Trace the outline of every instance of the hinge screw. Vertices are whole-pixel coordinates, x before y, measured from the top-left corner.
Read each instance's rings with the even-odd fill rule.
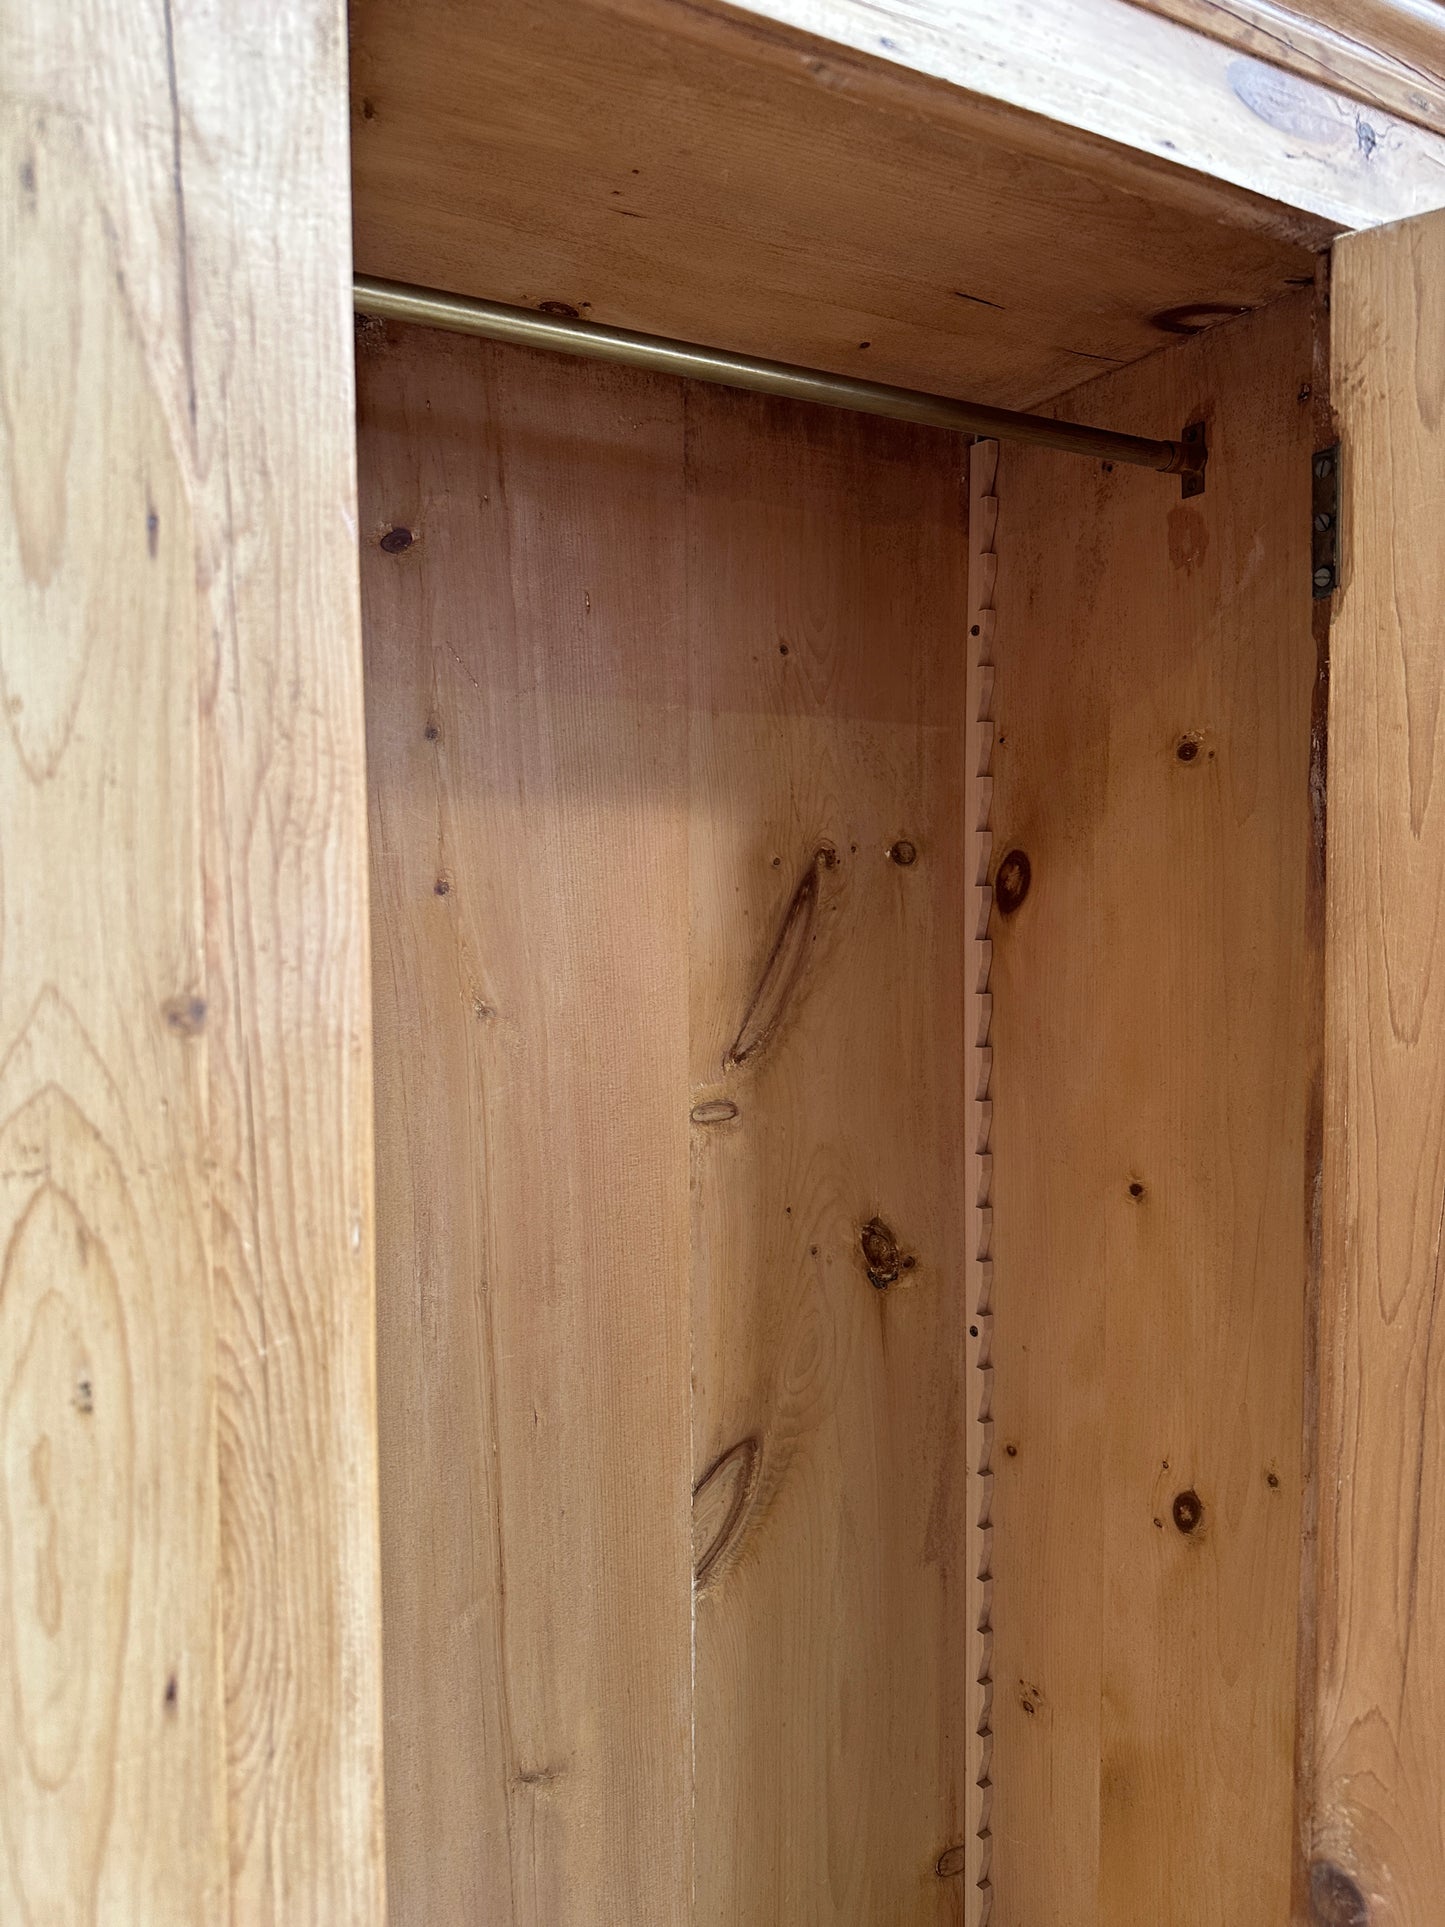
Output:
[[[1322,592],[1331,589],[1334,585],[1334,571],[1328,567],[1320,567],[1315,570],[1313,576],[1313,584],[1315,589]]]

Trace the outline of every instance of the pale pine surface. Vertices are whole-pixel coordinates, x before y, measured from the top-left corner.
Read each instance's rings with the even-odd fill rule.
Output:
[[[23,1922],[376,1921],[382,1904],[365,833],[350,395],[343,17],[321,0],[222,13],[198,0],[147,10],[86,2],[64,7],[0,6],[4,163],[0,200],[0,683],[0,1419],[4,1432],[0,1510],[0,1920]]]
[[[393,1920],[591,1924],[961,1922],[965,1881],[936,1867],[968,1821],[963,1233],[961,724],[965,561],[961,447],[952,439],[414,331],[367,331],[361,382],[376,944],[389,1843]]]

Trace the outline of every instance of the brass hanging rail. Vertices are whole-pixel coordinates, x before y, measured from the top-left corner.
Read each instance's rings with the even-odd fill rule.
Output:
[[[1179,440],[1155,440],[764,359],[756,359],[691,343],[411,285],[357,275],[354,281],[354,307],[363,314],[656,370],[691,379],[990,437],[1024,442],[1183,476],[1185,493],[1199,493],[1208,452],[1201,424],[1191,424]]]

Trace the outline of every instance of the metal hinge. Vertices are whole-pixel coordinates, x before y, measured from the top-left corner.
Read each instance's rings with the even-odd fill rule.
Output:
[[[1338,532],[1340,508],[1340,450],[1338,443],[1314,453],[1312,460],[1312,528],[1311,551],[1312,593],[1315,600],[1327,599],[1338,586],[1339,572]]]

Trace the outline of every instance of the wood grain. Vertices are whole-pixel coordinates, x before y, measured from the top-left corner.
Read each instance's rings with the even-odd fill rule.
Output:
[[[8,267],[0,351],[0,667],[5,715],[0,761],[4,862],[0,931],[0,1654],[1,1918],[22,1923],[215,1917],[225,1900],[226,1842],[217,1610],[218,1533],[204,1049],[168,1013],[204,990],[202,853],[196,831],[198,615],[187,487],[134,312],[115,298],[118,253],[106,222],[107,185],[80,127],[22,103],[6,104],[2,243]]]
[[[1311,699],[1315,668],[1308,586],[1311,328],[1308,296],[1071,395],[1068,408],[1208,418],[1212,450],[1206,495],[1186,504],[1149,477],[1004,446],[999,457],[993,839],[995,880],[1029,860],[1028,892],[993,927],[993,1881],[1003,1922],[1069,1921],[1072,1927],[1275,1927],[1290,1914],[1312,1086],[1317,1071],[1319,967],[1309,933]]]
[[[371,325],[362,337],[360,429],[374,867],[382,1481],[390,1898],[393,1922],[682,1922],[692,1889],[687,1014],[687,747],[681,390],[628,373]]]
[[[344,11],[328,0],[246,14],[219,50],[211,11],[177,12],[174,41],[190,139],[209,167],[188,189],[189,309],[194,379],[218,399],[197,413],[196,458],[208,510],[200,565],[210,593],[202,699],[212,1195],[220,1373],[219,1400],[232,1895],[236,1917],[256,1921],[379,1919],[383,1900],[369,930],[349,272]],[[257,217],[237,184],[254,181],[269,195]],[[273,238],[258,250],[258,217]]]
[[[963,885],[957,766],[963,663],[960,447],[953,439],[425,333],[367,327],[362,351],[363,574],[368,636],[375,882],[389,1852],[395,1921],[961,1921],[963,1882],[936,1863],[961,1840],[966,1808],[963,1566],[960,938],[949,911]]]
[[[1343,448],[1345,576],[1331,639],[1324,1251],[1320,1347],[1318,1651],[1313,1879],[1318,1920],[1357,1919],[1378,1927],[1435,1919],[1445,1883],[1439,1795],[1445,1771],[1445,1560],[1439,1540],[1445,1485],[1440,1449],[1445,1382],[1434,1348],[1445,1181],[1445,1056],[1435,972],[1445,914],[1445,820],[1437,796],[1442,638],[1439,506],[1441,347],[1445,308],[1445,222],[1435,216],[1342,245],[1331,291],[1336,398]]]
[[[948,436],[695,388],[687,392],[691,1104],[731,1100],[736,1118],[693,1128],[693,1449],[697,1480],[742,1439],[758,1441],[749,1500],[696,1605],[696,1923],[963,1923],[969,1886],[956,1856],[974,1821],[965,1488],[972,1426],[966,1350],[963,1034],[965,846],[962,775],[966,600],[964,445]],[[732,1047],[739,1021],[795,942],[802,903],[808,923],[774,1023],[746,1055]]]
[[[1328,4],[1289,6],[1274,0],[1134,0],[1134,4],[1200,31],[1250,55],[1436,133],[1445,132],[1445,16],[1436,0],[1328,0]]]
[[[866,377],[1023,407],[1170,340],[1166,318],[1185,309],[1185,326],[1266,302],[1313,268],[1302,242],[1318,243],[1329,229],[1116,149],[1076,153],[957,91],[720,9],[649,0],[498,0],[484,9],[360,0],[352,13],[357,262],[361,270],[533,306],[561,302],[589,318]]]
[[[1004,8],[989,0],[749,0],[748,14],[967,91],[999,108],[1029,115],[1057,152],[1095,141],[1116,150],[1095,165],[1117,167],[1119,151],[1208,177],[1222,206],[1230,206],[1229,189],[1279,204],[1266,221],[1278,232],[1281,207],[1300,219],[1322,222],[1337,231],[1386,223],[1445,204],[1445,148],[1440,135],[1382,112],[1370,115],[1372,138],[1362,138],[1357,103],[1339,90],[1258,59],[1125,0],[1018,0]],[[1235,197],[1236,219],[1250,220],[1246,203]],[[720,0],[692,0],[720,13]]]
[[[347,349],[346,173],[340,12],[301,0],[245,20],[181,0],[161,10],[2,8],[4,325],[0,329],[0,796],[0,1410],[5,1430],[0,1498],[1,1918],[23,1922],[379,1919],[381,1902],[364,806]]]

